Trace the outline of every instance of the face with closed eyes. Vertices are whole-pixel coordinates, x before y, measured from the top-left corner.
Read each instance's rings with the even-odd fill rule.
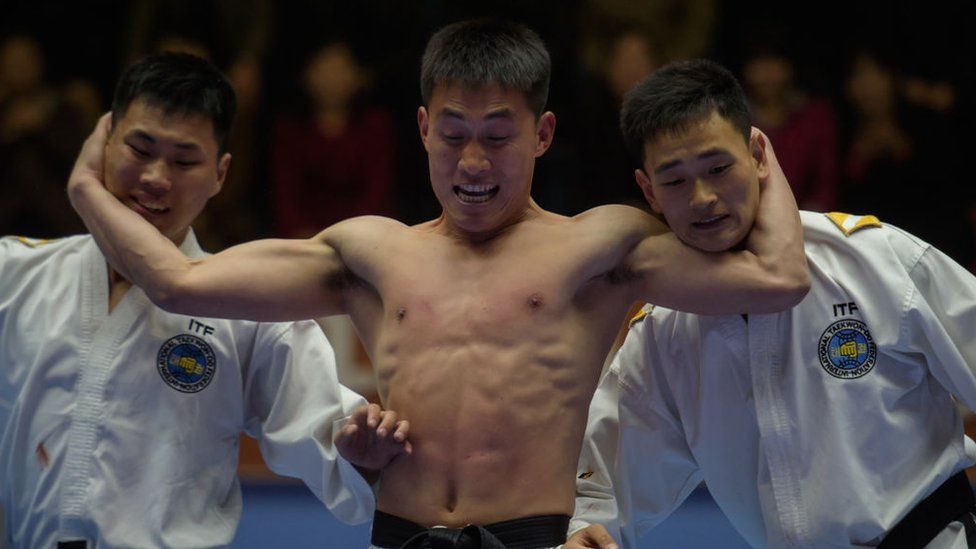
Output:
[[[120,118],[114,118],[111,132],[105,150],[105,187],[131,209],[149,221],[168,238],[178,244],[183,240],[190,225],[202,210],[208,200],[220,190],[230,163],[230,154],[219,155],[212,121],[207,116],[196,114],[169,114],[137,97]]]
[[[705,251],[723,251],[738,246],[749,233],[756,218],[760,194],[759,179],[769,176],[761,137],[755,131],[748,143],[734,126],[714,111],[710,116],[675,134],[663,134],[645,144],[644,168],[636,171],[637,181],[653,210],[664,216],[672,231],[686,244]]]
[[[432,188],[443,209],[443,217],[450,229],[465,234],[490,234],[518,220],[529,209],[531,185],[535,162],[550,146],[555,126],[555,116],[549,111],[537,117],[529,106],[524,93],[492,84],[477,89],[454,83],[442,83],[434,88],[428,105],[418,109],[418,123],[422,140],[427,153]]]

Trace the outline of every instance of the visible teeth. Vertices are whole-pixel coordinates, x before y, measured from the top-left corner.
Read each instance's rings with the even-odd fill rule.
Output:
[[[142,207],[149,211],[153,213],[162,213],[168,210],[167,206],[157,205],[153,205],[142,202],[138,202]]]
[[[489,192],[493,189],[493,185],[460,185],[459,187],[463,192],[471,194],[477,194]]]
[[[459,185],[455,187],[455,192],[462,201],[468,203],[482,203],[487,201],[497,193],[498,187],[494,185],[478,185],[467,184],[463,185]]]

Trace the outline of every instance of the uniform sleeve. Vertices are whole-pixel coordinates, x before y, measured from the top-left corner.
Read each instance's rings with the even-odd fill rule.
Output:
[[[910,272],[914,286],[906,319],[903,328],[910,331],[909,336],[926,356],[931,373],[945,388],[971,410],[976,410],[976,330],[976,278],[942,252],[928,246]]]
[[[268,466],[277,473],[302,479],[309,488],[338,519],[350,524],[363,522],[371,518],[375,507],[374,495],[370,486],[349,462],[340,457],[333,443],[335,424],[366,402],[362,397],[339,383],[332,349],[318,325],[310,321],[290,323],[282,331],[281,324],[261,324],[245,383],[246,431],[258,439],[262,455]]]
[[[591,405],[586,437],[580,460],[581,477],[577,481],[576,511],[571,531],[597,521],[627,547],[636,546],[638,539],[672,513],[696,487],[701,480],[697,465],[685,440],[683,428],[663,372],[660,356],[651,328],[652,321],[650,317],[632,329],[599,386]]]
[[[618,510],[612,478],[613,468],[616,462],[619,428],[618,403],[619,399],[618,364],[615,360],[601,380],[591,402],[586,431],[580,457],[575,509],[569,530],[569,535],[594,523],[602,524],[619,540]]]

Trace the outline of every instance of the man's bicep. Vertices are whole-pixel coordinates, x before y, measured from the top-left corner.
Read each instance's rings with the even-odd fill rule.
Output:
[[[233,247],[213,256],[191,260],[190,267],[174,292],[173,301],[178,302],[179,312],[220,317],[270,321],[307,319],[336,313],[341,307],[341,286],[329,282],[341,276],[344,268],[338,253],[327,244],[317,239],[301,240],[270,239],[250,242]]]

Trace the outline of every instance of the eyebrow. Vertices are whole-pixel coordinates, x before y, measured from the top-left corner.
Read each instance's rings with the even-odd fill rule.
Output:
[[[135,129],[129,134],[135,137],[146,141],[154,145],[157,141],[153,136],[143,130]],[[201,151],[202,149],[199,145],[193,142],[184,141],[182,142],[176,142],[175,147],[179,149],[194,151]]]
[[[487,113],[483,118],[484,120],[501,119],[509,119],[514,117],[514,112],[509,107],[505,107]],[[459,120],[465,120],[466,118],[461,112],[445,106],[440,112],[441,116],[447,117]]]
[[[696,156],[696,160],[705,160],[716,156],[732,154],[725,149],[718,147],[714,147],[705,151],[704,151]],[[666,171],[683,163],[683,159],[678,159],[666,162],[652,171],[656,174]]]

